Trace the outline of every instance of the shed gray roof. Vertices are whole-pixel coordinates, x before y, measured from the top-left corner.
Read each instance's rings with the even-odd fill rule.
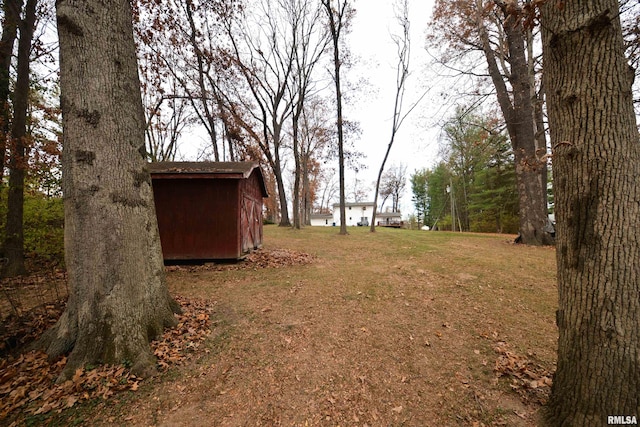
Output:
[[[195,173],[218,174],[240,174],[245,178],[249,177],[251,173],[255,168],[259,168],[259,164],[255,162],[153,162],[148,164],[151,173]]]
[[[242,179],[248,179],[255,170],[257,170],[264,197],[268,197],[263,175],[260,166],[257,162],[150,162],[148,166],[150,174],[156,177],[162,176],[166,178],[192,177],[213,178]]]

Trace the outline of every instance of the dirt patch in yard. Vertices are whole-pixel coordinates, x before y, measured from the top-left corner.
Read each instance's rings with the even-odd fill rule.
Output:
[[[555,255],[553,249],[511,245],[508,237],[465,234],[411,232],[404,230],[379,230],[376,234],[354,228],[349,236],[338,236],[335,230],[310,228],[300,231],[269,227],[265,229],[265,247],[240,264],[169,267],[168,283],[173,294],[206,302],[208,309],[207,336],[187,362],[163,371],[158,377],[141,382],[139,388],[106,400],[94,400],[45,419],[51,422],[79,422],[93,425],[224,426],[492,426],[538,426],[541,405],[546,401],[555,361]]]

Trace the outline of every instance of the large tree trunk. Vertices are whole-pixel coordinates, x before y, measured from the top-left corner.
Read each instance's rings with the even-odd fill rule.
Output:
[[[549,2],[542,9],[542,21],[545,79],[551,135],[556,206],[559,307],[557,318],[559,332],[557,369],[548,408],[548,421],[555,426],[607,426],[609,416],[640,416],[640,233],[638,219],[640,215],[640,142],[634,114],[631,89],[635,73],[625,60],[617,0],[566,0],[558,7],[559,2]]]
[[[546,174],[546,147],[541,152],[537,150],[536,127],[534,107],[531,95],[531,88],[525,52],[525,33],[520,19],[513,16],[507,16],[504,27],[508,42],[511,67],[510,81],[513,89],[513,106],[511,119],[507,126],[514,152],[516,172],[516,179],[519,197],[520,219],[520,234],[523,243],[537,245],[547,245],[553,243],[553,239],[545,229],[547,222],[546,189],[545,185],[546,181],[541,178]]]
[[[24,185],[27,166],[26,152],[28,143],[27,126],[28,105],[30,80],[30,53],[36,19],[36,10],[37,0],[27,0],[24,13],[24,19],[19,21],[20,36],[18,46],[17,75],[13,98],[14,114],[11,130],[9,167],[10,171],[7,207],[7,218],[5,232],[4,255],[8,260],[2,275],[9,277],[26,274],[24,255],[24,223],[23,219],[24,203]]]
[[[504,117],[514,153],[516,172],[516,183],[518,191],[520,211],[520,239],[522,243],[534,245],[545,245],[553,243],[553,238],[545,229],[547,222],[546,189],[546,179],[541,179],[546,173],[546,160],[541,161],[546,151],[537,150],[536,144],[534,107],[532,102],[528,63],[526,57],[525,32],[518,10],[511,10],[511,7],[519,7],[515,2],[495,1],[502,9],[505,15],[504,30],[509,57],[510,69],[509,81],[512,88],[512,98],[509,94],[503,75],[498,66],[484,23],[482,2],[477,0],[478,29],[490,75],[496,89],[497,99]]]
[[[279,227],[290,227],[291,224],[289,216],[288,205],[286,197],[286,189],[283,181],[280,153],[281,139],[281,128],[274,118],[273,123],[273,127],[274,131],[273,135],[274,155],[273,170],[276,181],[279,199],[280,215]]]
[[[144,119],[136,61],[129,2],[125,0],[58,0],[56,7],[60,49],[61,81],[61,103],[63,115],[63,183],[65,215],[65,260],[69,275],[69,298],[66,309],[59,321],[39,342],[52,357],[72,350],[61,378],[71,375],[77,367],[87,363],[116,363],[131,362],[134,373],[144,375],[152,373],[156,365],[148,342],[177,321],[172,312],[175,306],[168,293],[164,277],[163,263],[150,179],[145,160]]]

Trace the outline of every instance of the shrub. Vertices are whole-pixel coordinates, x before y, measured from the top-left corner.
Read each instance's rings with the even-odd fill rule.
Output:
[[[24,244],[25,256],[36,265],[47,264],[56,264],[63,267],[64,261],[64,219],[63,202],[61,197],[49,197],[37,191],[26,191],[24,202]],[[4,241],[5,226],[7,210],[7,190],[5,186],[0,192],[0,222],[2,226],[0,232],[0,238]]]

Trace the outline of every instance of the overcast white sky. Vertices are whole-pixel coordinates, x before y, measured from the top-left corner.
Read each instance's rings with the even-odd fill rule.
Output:
[[[355,147],[366,154],[368,169],[357,174],[357,179],[371,188],[370,201],[373,197],[374,183],[391,135],[391,123],[396,82],[397,52],[391,38],[391,32],[398,32],[400,28],[394,15],[393,0],[361,0],[354,3],[357,11],[352,31],[348,36],[348,43],[359,64],[347,71],[349,80],[362,76],[367,80],[371,90],[356,98],[352,104],[345,107],[345,117],[359,122],[363,132]],[[386,166],[403,163],[407,165],[407,176],[418,169],[431,166],[437,157],[438,147],[437,140],[439,129],[432,124],[437,120],[438,108],[434,108],[434,101],[439,90],[434,88],[422,101],[406,120],[397,134]],[[425,30],[430,19],[433,7],[433,0],[409,0],[409,16],[411,27],[411,56],[410,65],[411,75],[407,83],[407,93],[405,97],[405,111],[437,80],[427,71],[429,58],[425,49]],[[402,199],[401,210],[405,213],[412,212],[410,183],[407,183],[406,196]],[[347,176],[347,187],[353,187],[356,176],[350,172]]]
[[[355,148],[366,155],[364,162],[368,167],[356,173],[352,171],[346,172],[347,202],[353,201],[353,196],[348,193],[355,187],[356,180],[368,190],[366,201],[373,201],[375,180],[391,136],[391,122],[396,86],[397,49],[391,38],[391,32],[397,33],[401,30],[394,12],[394,0],[354,0],[356,15],[346,41],[350,49],[354,64],[353,68],[343,68],[343,79],[354,83],[363,79],[367,82],[349,95],[350,103],[344,106],[345,119],[359,122],[362,132],[360,139],[354,142]],[[433,165],[437,157],[439,128],[433,124],[441,118],[442,112],[441,103],[436,99],[442,88],[436,88],[431,91],[405,121],[396,136],[386,167],[403,164],[407,166],[407,187],[400,207],[404,217],[413,211],[409,176],[416,170]],[[433,0],[409,0],[409,14],[411,33],[411,54],[410,67],[411,75],[408,80],[404,107],[405,112],[430,87],[441,86],[440,79],[428,70],[429,57],[425,49],[425,30],[432,14]],[[193,157],[194,146],[181,146],[179,155],[189,158]],[[208,146],[207,137],[200,136],[200,146]],[[337,162],[333,166],[337,170]],[[391,205],[389,200],[385,206]]]

